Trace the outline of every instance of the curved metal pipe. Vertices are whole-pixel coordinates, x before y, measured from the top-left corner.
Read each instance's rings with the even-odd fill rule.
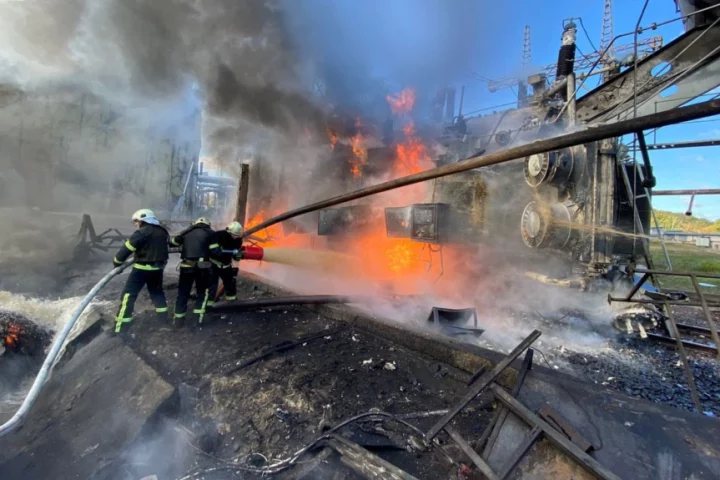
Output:
[[[56,361],[65,341],[78,319],[85,309],[101,289],[113,278],[118,275],[129,266],[133,263],[127,261],[126,263],[112,270],[102,278],[84,298],[76,308],[53,343],[49,352],[27,395],[22,404],[12,418],[0,426],[0,437],[4,436],[22,425],[45,383]]]
[[[276,306],[297,305],[336,304],[353,303],[369,303],[372,301],[377,301],[377,297],[365,296],[324,295],[308,295],[306,296],[298,296],[276,297],[236,301],[213,306],[209,308],[208,312],[217,312],[240,311],[258,308],[263,308]]]

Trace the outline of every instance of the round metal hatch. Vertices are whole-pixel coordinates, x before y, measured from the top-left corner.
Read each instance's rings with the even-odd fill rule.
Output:
[[[521,233],[525,244],[531,248],[547,248],[562,249],[568,244],[572,233],[572,221],[570,212],[565,204],[559,203],[545,205],[532,201],[524,209],[521,221]]]
[[[556,151],[537,154],[526,157],[524,165],[524,172],[526,183],[530,186],[534,188],[545,185],[563,186],[570,178],[573,170],[574,162],[574,156],[571,149],[564,149]]]

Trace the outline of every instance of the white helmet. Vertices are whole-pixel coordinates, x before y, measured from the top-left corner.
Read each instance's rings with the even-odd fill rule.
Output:
[[[235,237],[239,237],[242,236],[243,232],[243,227],[239,222],[235,221],[232,221],[226,228],[226,229],[231,235]]]
[[[199,217],[194,223],[193,221],[193,225],[202,224],[204,224],[208,226],[211,226],[211,222],[205,217]]]
[[[132,221],[135,222],[137,221],[142,222],[151,223],[158,222],[153,211],[149,209],[141,209],[137,211],[132,215]],[[150,220],[150,222],[147,221]]]

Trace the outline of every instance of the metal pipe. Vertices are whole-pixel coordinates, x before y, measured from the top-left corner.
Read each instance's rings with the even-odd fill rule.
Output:
[[[692,274],[690,277],[694,288],[699,298],[710,329],[711,337],[716,346],[718,359],[720,359],[720,337],[718,336],[718,332],[708,305],[704,295],[703,294],[696,276]]]
[[[688,208],[686,212],[685,213],[686,216],[692,216],[692,209],[695,197],[695,194],[692,194],[690,200]]]
[[[354,303],[369,303],[377,300],[377,298],[366,296],[321,295],[310,295],[306,296],[295,296],[264,298],[229,302],[224,304],[214,305],[209,310],[215,312],[237,311],[277,306],[298,305],[337,304]]]
[[[568,77],[566,77],[554,83],[548,90],[543,93],[543,97],[546,99],[550,99],[567,87],[568,83]],[[576,91],[573,84],[573,90],[569,92],[569,97],[575,97]]]
[[[627,301],[631,301],[632,297],[639,291],[648,279],[650,275],[650,274],[646,273],[642,275],[642,276],[626,296],[625,299]]]
[[[683,367],[686,375],[692,398],[698,414],[702,413],[702,407],[697,390],[694,377],[687,356],[684,346],[683,341],[680,336],[671,307],[668,302],[665,302],[664,308],[669,320],[669,329],[671,334],[675,339],[679,355],[681,358]]]
[[[681,339],[683,346],[694,350],[698,350],[703,351],[709,353],[715,353],[716,349],[714,345],[704,344],[685,339]],[[660,334],[653,333],[651,332],[647,332],[647,337],[650,339],[673,345],[677,345],[677,340],[671,337]]]
[[[665,196],[700,195],[720,195],[720,189],[702,189],[698,190],[657,190],[652,192],[652,196]]]
[[[701,147],[716,146],[720,145],[720,139],[709,139],[711,140],[690,141],[678,142],[654,144],[646,145],[647,150],[662,150],[667,149],[690,148]]]
[[[84,298],[74,311],[54,341],[48,354],[42,366],[21,406],[11,419],[0,426],[0,437],[4,436],[22,425],[45,383],[56,361],[65,341],[82,313],[97,294],[107,283],[134,262],[126,262],[126,263],[112,270],[102,278]]]
[[[274,217],[245,231],[243,238],[266,228],[297,216],[379,193],[461,172],[506,162],[532,155],[620,136],[629,133],[698,119],[720,113],[720,100],[709,101],[614,123],[597,126],[547,139],[539,140],[523,145],[484,155],[474,156],[457,163],[451,164],[364,188],[289,211]]]
[[[625,298],[608,296],[608,303],[610,304],[614,302],[625,303],[647,304],[656,305],[663,305],[667,303],[674,306],[693,307],[702,307],[701,303],[686,301],[670,301],[646,299],[635,299],[629,300]],[[713,304],[708,304],[708,308],[720,308],[720,304],[711,303]],[[666,273],[665,271],[660,273]]]
[[[642,269],[636,269],[635,272],[641,274],[648,273],[652,275],[658,275],[681,276],[688,277],[695,276],[699,278],[707,278],[720,279],[720,275],[709,274],[700,272],[682,272],[674,271],[670,272],[666,271],[661,271]]]
[[[636,118],[637,114],[637,78],[638,54],[638,36],[640,32],[640,25],[644,16],[646,10],[650,0],[645,0],[643,7],[637,21],[634,32],[634,37],[633,80],[633,118]]]

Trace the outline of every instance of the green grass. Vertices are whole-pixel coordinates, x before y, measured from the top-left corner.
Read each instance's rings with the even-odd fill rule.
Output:
[[[716,274],[720,274],[720,252],[707,248],[696,247],[690,244],[666,243],[673,271]],[[685,277],[660,276],[660,280],[662,288],[675,288],[694,292],[691,280]],[[651,240],[651,254],[656,270],[665,270],[667,266],[661,243],[656,240]],[[718,288],[702,287],[703,293],[720,294],[720,279],[705,279],[698,277],[698,282],[716,285]]]

